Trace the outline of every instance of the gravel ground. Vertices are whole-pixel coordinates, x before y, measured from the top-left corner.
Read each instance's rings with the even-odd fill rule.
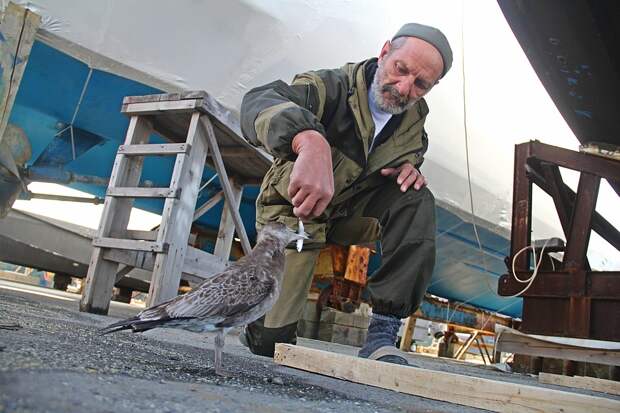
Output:
[[[8,289],[6,281],[0,284],[0,322],[5,328],[0,327],[0,412],[133,412],[144,409],[154,412],[279,412],[283,411],[320,412],[472,412],[480,410],[425,399],[303,372],[277,365],[269,358],[254,356],[236,342],[236,336],[228,335],[224,358],[224,366],[231,377],[216,377],[213,368],[213,337],[178,330],[160,329],[141,334],[121,333],[99,337],[97,329],[116,320],[112,318],[77,312],[77,296],[41,289],[46,296]],[[115,305],[110,312],[117,317],[126,317],[137,312],[139,308]],[[19,326],[13,329],[5,327],[12,324]],[[51,298],[58,293],[61,298]]]

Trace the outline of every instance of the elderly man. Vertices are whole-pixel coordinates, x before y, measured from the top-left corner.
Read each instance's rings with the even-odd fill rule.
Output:
[[[279,300],[264,317],[246,327],[241,339],[254,353],[271,356],[276,342],[295,343],[297,323],[302,314],[319,250],[327,242],[343,245],[359,244],[380,240],[382,264],[367,282],[373,309],[366,342],[358,356],[396,363],[407,364],[394,347],[401,320],[417,310],[430,280],[435,260],[435,210],[434,199],[419,168],[428,145],[424,124],[428,109],[424,97],[448,71],[452,62],[452,52],[445,36],[438,29],[410,22],[403,26],[390,41],[385,43],[378,57],[332,70],[311,71],[296,76],[291,85],[278,81],[253,89],[244,97],[241,109],[241,122],[244,135],[254,144],[261,145],[276,158],[263,181],[256,206],[257,228],[273,220],[295,228],[300,217],[312,239],[300,254],[293,249],[287,250],[284,280]]]

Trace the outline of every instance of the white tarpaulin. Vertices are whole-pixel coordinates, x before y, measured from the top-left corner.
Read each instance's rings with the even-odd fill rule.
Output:
[[[243,94],[251,88],[277,79],[290,80],[295,73],[311,69],[338,67],[344,63],[376,56],[384,43],[403,23],[413,21],[436,26],[446,34],[454,50],[454,63],[450,72],[429,95],[427,100],[431,109],[427,124],[430,146],[423,169],[439,202],[471,213],[467,155],[469,163],[474,211],[477,217],[506,235],[510,227],[514,144],[534,139],[550,144],[576,150],[579,144],[541,84],[516,40],[496,2],[491,0],[470,2],[450,0],[428,2],[405,0],[382,1],[364,0],[237,0],[219,1],[111,0],[87,1],[65,0],[17,1],[43,16],[41,39],[95,67],[113,72],[164,89],[205,89],[230,108],[238,110]],[[533,238],[563,236],[552,202],[541,192],[535,192]],[[594,233],[590,245],[591,266],[599,269],[620,267],[620,254]],[[620,210],[615,192],[603,181],[597,209],[616,227],[620,226]],[[576,188],[576,177],[566,175],[569,185]]]

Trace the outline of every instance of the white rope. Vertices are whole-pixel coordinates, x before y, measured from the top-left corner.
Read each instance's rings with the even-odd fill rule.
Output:
[[[89,67],[89,71],[85,81],[78,101],[76,106],[71,120],[69,124],[64,128],[54,135],[58,136],[65,132],[69,128],[70,133],[72,152],[72,159],[75,160],[76,158],[75,140],[73,126],[74,123],[80,108],[91,77],[93,71],[92,67]]]
[[[527,286],[521,291],[513,295],[507,296],[505,297],[509,298],[516,297],[521,295],[529,289],[538,275],[539,268],[541,264],[544,257],[544,251],[550,239],[547,239],[544,244],[541,250],[540,257],[536,262],[536,253],[535,248],[532,244],[523,248],[519,251],[515,255],[512,260],[512,271],[511,275],[516,281],[523,284],[527,283]],[[528,249],[532,249],[535,266],[532,275],[528,278],[522,281],[517,275],[515,269],[515,263],[518,256],[522,253],[528,250]]]

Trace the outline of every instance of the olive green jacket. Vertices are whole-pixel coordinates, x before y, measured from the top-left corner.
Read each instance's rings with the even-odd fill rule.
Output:
[[[335,192],[333,200],[323,215],[312,222],[306,224],[306,230],[315,241],[325,242],[326,223],[337,214],[342,204],[353,196],[386,181],[379,173],[381,168],[398,166],[408,161],[417,167],[421,165],[427,146],[427,138],[423,126],[429,108],[423,98],[398,118],[399,122],[387,139],[369,154],[368,149],[374,135],[374,124],[368,104],[368,85],[372,80],[377,59],[371,59],[356,64],[350,63],[339,69],[311,71],[296,76],[290,86],[279,80],[251,90],[244,97],[241,108],[241,128],[246,138],[255,145],[263,147],[276,158],[272,166],[265,176],[257,202],[256,219],[259,226],[274,220],[283,222],[295,229],[297,220],[293,214],[291,202],[287,192],[291,170],[296,156],[291,147],[292,137],[304,130],[316,130],[324,136],[332,147]]]

